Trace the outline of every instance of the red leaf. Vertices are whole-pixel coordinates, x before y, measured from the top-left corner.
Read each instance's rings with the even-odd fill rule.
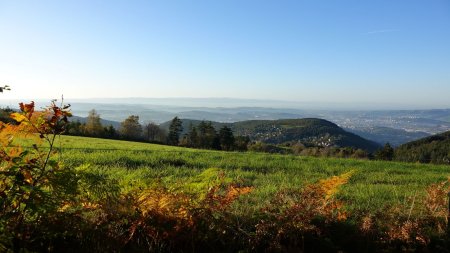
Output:
[[[30,112],[34,112],[34,106],[35,108],[34,101],[33,101],[29,104],[19,103],[21,111],[28,113]]]

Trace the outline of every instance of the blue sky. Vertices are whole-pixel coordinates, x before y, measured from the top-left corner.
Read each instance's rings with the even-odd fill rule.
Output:
[[[211,1],[0,1],[0,84],[9,84],[13,90],[2,95],[2,99],[49,98],[64,96],[70,98],[117,97],[224,97],[285,100],[304,102],[342,103],[359,105],[422,108],[450,108],[450,0],[402,1],[383,0],[377,1],[260,1],[243,0]]]

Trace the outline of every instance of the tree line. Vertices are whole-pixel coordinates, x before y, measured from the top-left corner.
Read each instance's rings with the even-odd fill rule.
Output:
[[[226,126],[221,127],[218,132],[210,122],[202,121],[196,126],[190,125],[189,130],[181,139],[179,143],[180,146],[197,148],[206,149],[210,149],[230,151],[246,151],[250,140],[249,136],[234,136],[232,129],[230,127]],[[171,125],[177,124],[173,120]],[[169,133],[171,130],[169,127]],[[181,123],[181,121],[177,123]]]
[[[112,125],[106,126],[102,125],[100,116],[94,109],[89,112],[85,122],[75,121],[70,122],[65,133],[69,135],[94,137],[137,141],[141,141],[178,146],[207,149],[233,151],[231,150],[246,151],[250,141],[249,137],[235,136],[230,128],[226,126],[222,127],[218,131],[213,127],[211,122],[202,121],[198,126],[190,125],[188,133],[181,135],[183,131],[182,121],[178,117],[174,117],[171,122],[168,131],[156,124],[152,122],[142,125],[139,120],[139,116],[135,115],[131,115],[121,122],[118,130]]]
[[[75,121],[71,121],[68,125],[65,134],[72,135],[104,138],[129,140],[138,141],[145,141],[159,143],[166,143],[166,132],[156,124],[151,122],[142,126],[139,120],[139,116],[135,115],[131,115],[121,122],[119,128],[117,129],[112,125],[104,126],[101,122],[101,118],[94,108],[89,113],[85,122]]]

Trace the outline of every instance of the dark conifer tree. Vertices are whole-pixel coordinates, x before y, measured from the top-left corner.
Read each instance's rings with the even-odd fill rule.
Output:
[[[178,145],[181,132],[183,131],[182,122],[178,117],[175,117],[172,121],[169,127],[169,131],[168,135],[167,142],[169,145]]]
[[[222,150],[227,150],[227,151],[235,149],[234,148],[235,139],[232,131],[230,127],[225,126],[220,129],[219,134],[220,146]]]

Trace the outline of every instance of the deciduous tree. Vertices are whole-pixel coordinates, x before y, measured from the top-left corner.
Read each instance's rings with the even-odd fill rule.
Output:
[[[93,109],[89,112],[89,115],[88,115],[85,127],[86,134],[92,136],[98,136],[102,135],[103,131],[103,127],[100,120],[100,115],[95,111],[97,110]]]
[[[140,123],[139,122],[139,116],[135,115],[132,115],[128,117],[128,118],[121,122],[120,133],[123,138],[128,139],[136,140],[141,138],[142,136],[142,127]]]
[[[161,142],[165,140],[165,135],[166,135],[164,130],[160,128],[157,124],[150,122],[144,126],[144,137],[146,141],[155,142]]]

